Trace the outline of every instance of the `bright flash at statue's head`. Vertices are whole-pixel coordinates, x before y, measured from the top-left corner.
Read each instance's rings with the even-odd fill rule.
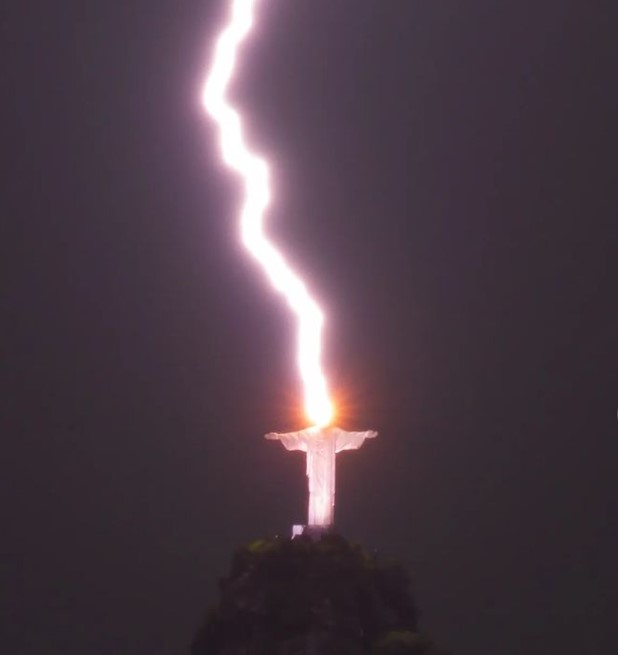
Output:
[[[333,422],[335,413],[333,405],[327,397],[313,397],[309,396],[306,400],[305,411],[307,417],[311,424],[316,427],[323,428],[328,426]]]

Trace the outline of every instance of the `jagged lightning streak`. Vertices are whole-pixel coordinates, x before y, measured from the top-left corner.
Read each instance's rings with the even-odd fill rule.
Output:
[[[265,235],[263,227],[264,214],[271,196],[268,164],[263,159],[250,152],[244,140],[241,117],[227,101],[226,92],[236,66],[238,48],[252,27],[256,0],[232,0],[230,17],[217,42],[214,57],[204,86],[202,100],[207,111],[218,125],[223,158],[226,164],[240,174],[244,182],[245,197],[241,213],[241,232],[243,243],[263,269],[275,289],[284,296],[289,306],[296,315],[298,323],[298,364],[304,390],[304,402],[306,415],[313,424],[321,427],[329,424],[333,417],[333,407],[321,361],[323,314],[303,282]]]

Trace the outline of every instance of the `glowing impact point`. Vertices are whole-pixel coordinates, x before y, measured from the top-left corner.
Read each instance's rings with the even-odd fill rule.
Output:
[[[307,454],[307,475],[309,479],[309,527],[327,528],[333,524],[335,491],[335,468],[336,454],[344,450],[358,449],[366,439],[377,436],[376,431],[348,432],[336,427],[329,427],[333,420],[334,412],[321,362],[323,317],[321,309],[308,292],[307,287],[264,233],[264,214],[271,197],[269,170],[266,162],[248,149],[243,136],[243,128],[240,116],[227,100],[226,93],[235,69],[238,49],[253,25],[254,10],[257,0],[232,0],[229,21],[218,39],[212,64],[204,87],[202,100],[207,111],[218,125],[223,159],[227,165],[240,174],[244,184],[245,197],[241,213],[241,237],[245,246],[262,267],[273,287],[283,295],[298,321],[298,366],[303,384],[305,412],[312,426],[298,432],[284,434],[270,433],[265,438],[280,440],[288,450],[299,450]]]

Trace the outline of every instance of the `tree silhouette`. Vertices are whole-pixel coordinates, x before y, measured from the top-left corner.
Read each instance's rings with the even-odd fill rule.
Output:
[[[409,579],[401,565],[381,565],[377,558],[341,536],[329,534],[315,540],[303,535],[292,540],[280,538],[256,541],[238,550],[234,555],[230,574],[220,582],[220,602],[207,614],[192,646],[192,655],[438,655],[438,651],[429,639],[418,631],[418,613],[409,591]]]

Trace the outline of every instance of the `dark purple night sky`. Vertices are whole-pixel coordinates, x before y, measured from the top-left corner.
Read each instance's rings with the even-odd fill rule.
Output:
[[[233,99],[246,110],[251,143],[272,160],[276,195],[268,223],[272,235],[296,259],[327,310],[327,365],[349,429],[378,428],[381,437],[339,460],[337,517],[342,533],[403,562],[412,574],[425,628],[457,655],[577,655],[618,650],[618,362],[616,150],[616,42],[609,2],[483,2],[395,0],[262,0],[259,24],[246,48]],[[238,183],[220,164],[214,130],[199,103],[200,86],[227,3],[204,0],[48,3],[11,0],[0,10],[1,136],[1,290],[0,652],[15,655],[177,655],[184,653],[235,547],[253,538],[287,531],[305,515],[304,461],[261,438],[265,432],[298,427],[299,394],[293,357],[293,321],[237,241]]]

